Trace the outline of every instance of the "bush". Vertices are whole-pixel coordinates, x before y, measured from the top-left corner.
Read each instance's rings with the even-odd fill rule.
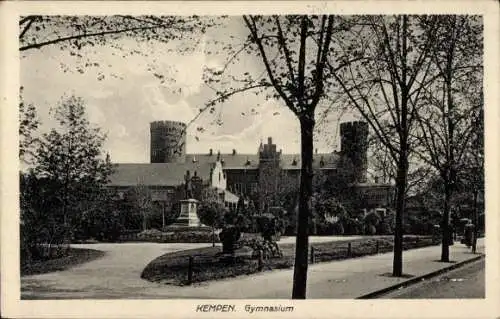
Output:
[[[377,227],[377,234],[384,235],[388,235],[393,234],[393,230],[390,225],[389,223],[384,221],[384,222],[379,223]]]
[[[363,220],[366,226],[367,225],[372,225],[376,227],[380,222],[381,220],[380,216],[376,213],[374,212],[370,212],[365,216]]]
[[[275,241],[279,236],[284,229],[284,224],[280,223],[278,218],[273,215],[268,213],[258,217],[257,219],[258,229],[264,239],[270,241]]]
[[[277,243],[268,240],[258,239],[247,239],[241,240],[238,244],[241,246],[246,246],[252,248],[254,252],[254,257],[257,257],[258,251],[262,251],[264,258],[279,258],[283,256],[283,255]]]
[[[179,243],[211,243],[213,240],[213,236],[215,237],[215,242],[219,242],[219,239],[216,233],[214,236],[209,229],[208,231],[184,231],[165,233],[167,235],[162,235],[162,242]]]
[[[365,225],[365,234],[368,235],[375,235],[376,233],[376,227],[374,225],[368,224],[370,225]]]
[[[167,232],[162,232],[158,230],[152,229],[154,230],[147,230],[135,235],[124,232],[120,238],[121,241],[136,241],[147,242],[170,243],[212,243],[212,238],[215,237],[215,242],[219,242],[218,234],[212,234],[212,231],[208,229],[206,230],[197,230],[181,229],[173,231]]]
[[[340,222],[336,222],[338,223],[333,224],[333,234],[338,235],[344,235],[344,228],[342,223]]]
[[[241,235],[241,233],[238,227],[231,225],[225,227],[224,228],[219,235],[219,237],[223,245],[223,252],[226,253],[230,253],[232,254],[237,247],[238,240],[240,239]]]
[[[358,220],[352,218],[346,217],[342,218],[340,222],[342,223],[344,230],[344,234],[347,235],[357,235],[362,234],[363,228],[363,227],[362,223]]]

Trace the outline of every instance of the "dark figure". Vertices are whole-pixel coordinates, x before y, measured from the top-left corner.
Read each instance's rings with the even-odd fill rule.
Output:
[[[464,243],[467,247],[471,247],[472,245],[473,238],[474,232],[474,225],[471,223],[469,223],[465,225],[464,230]]]

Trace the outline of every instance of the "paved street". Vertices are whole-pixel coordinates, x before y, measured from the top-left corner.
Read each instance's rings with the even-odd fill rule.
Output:
[[[485,259],[478,261],[428,280],[390,293],[379,298],[413,299],[422,298],[485,298]]]

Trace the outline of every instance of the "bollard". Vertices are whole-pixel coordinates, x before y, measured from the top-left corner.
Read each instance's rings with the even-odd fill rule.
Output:
[[[347,256],[350,257],[351,257],[352,253],[352,249],[350,241],[348,244],[347,252]]]
[[[258,253],[258,271],[262,271],[263,267],[263,254],[262,250],[259,250]]]
[[[379,242],[377,239],[376,244],[376,248],[375,246],[376,250],[375,253],[378,254],[379,254]]]
[[[194,258],[191,256],[189,256],[188,271],[188,285],[190,285],[192,284],[193,270],[193,266]]]
[[[313,264],[315,263],[315,250],[313,246],[311,246],[310,255],[310,263]]]

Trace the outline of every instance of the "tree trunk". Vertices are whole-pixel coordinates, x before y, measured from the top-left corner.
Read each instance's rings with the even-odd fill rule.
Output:
[[[473,235],[472,248],[472,252],[475,254],[477,251],[477,240],[479,232],[479,227],[478,222],[479,222],[477,205],[478,197],[478,191],[475,190],[473,196],[474,196],[473,201],[473,216],[474,228]]]
[[[301,170],[299,196],[299,210],[297,220],[297,227],[296,244],[292,299],[306,299],[308,258],[308,223],[311,212],[312,185],[313,173],[312,169],[313,147],[313,138],[314,120],[306,115],[300,119],[301,129]]]
[[[401,277],[403,273],[403,218],[405,207],[405,194],[406,190],[407,168],[406,161],[407,163],[407,157],[406,152],[400,156],[400,159],[398,165],[396,180],[396,211],[395,220],[394,241],[393,272],[393,276],[397,277]]]
[[[449,251],[450,231],[449,227],[450,211],[450,203],[451,189],[450,191],[449,183],[445,181],[444,208],[442,220],[442,245],[441,258],[441,262],[449,262]]]
[[[166,210],[165,204],[163,201],[161,205],[162,209],[162,231],[164,231],[166,227],[165,214],[165,208]]]
[[[147,230],[146,215],[144,210],[142,213],[142,225],[143,231]]]
[[[215,247],[215,225],[213,225],[212,228],[212,246]]]

